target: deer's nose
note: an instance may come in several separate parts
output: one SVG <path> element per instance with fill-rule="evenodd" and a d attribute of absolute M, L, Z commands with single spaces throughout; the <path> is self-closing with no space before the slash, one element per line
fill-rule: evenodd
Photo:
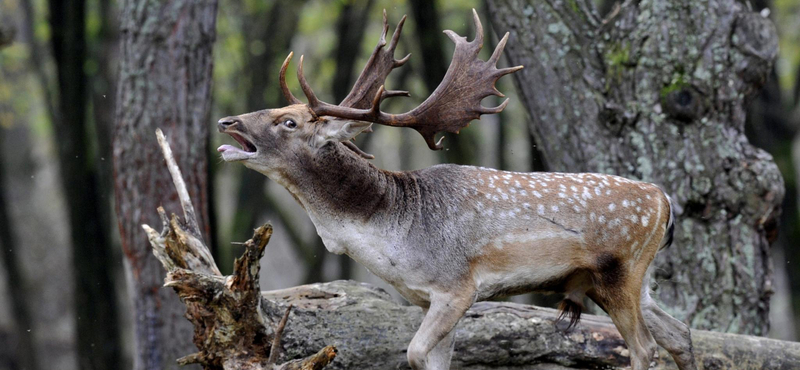
<path fill-rule="evenodd" d="M 236 117 L 231 116 L 233 117 L 227 117 L 223 118 L 218 121 L 218 129 L 221 131 L 225 130 L 235 124 L 243 122 L 238 118 Z"/>

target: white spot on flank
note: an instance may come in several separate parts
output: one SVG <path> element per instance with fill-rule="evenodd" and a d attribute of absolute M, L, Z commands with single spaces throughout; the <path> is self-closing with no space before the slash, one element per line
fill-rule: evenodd
<path fill-rule="evenodd" d="M 537 191 L 533 191 L 533 195 L 537 197 L 538 198 L 542 198 L 542 195 Z"/>
<path fill-rule="evenodd" d="M 516 194 L 517 192 L 516 188 L 513 188 L 513 187 L 509 189 L 509 192 L 513 194 Z"/>
<path fill-rule="evenodd" d="M 598 222 L 603 223 L 605 223 L 606 220 L 604 216 L 602 215 L 600 215 L 598 219 Z"/>
<path fill-rule="evenodd" d="M 528 209 L 530 209 L 531 208 L 529 203 L 523 203 L 523 208 Z"/>
<path fill-rule="evenodd" d="M 608 207 L 609 211 L 614 211 L 615 207 L 615 204 L 614 203 L 610 203 Z"/>
<path fill-rule="evenodd" d="M 612 194 L 611 193 L 611 190 L 609 189 L 607 190 L 606 190 L 605 194 L 608 195 Z"/>
<path fill-rule="evenodd" d="M 502 196 L 501 194 L 503 200 L 508 200 L 508 198 L 509 198 L 507 194 L 503 193 L 502 192 Z"/>
<path fill-rule="evenodd" d="M 628 206 L 629 208 L 630 204 L 628 200 L 626 199 L 627 200 L 623 200 L 622 205 L 622 206 L 627 208 Z"/>
<path fill-rule="evenodd" d="M 643 226 L 648 226 L 649 221 L 649 217 L 647 216 L 642 216 L 641 221 Z"/>
<path fill-rule="evenodd" d="M 521 187 L 521 185 L 519 181 L 515 180 L 514 183 L 515 186 L 517 187 Z"/>
<path fill-rule="evenodd" d="M 523 196 L 527 196 L 527 191 L 523 189 L 521 191 L 520 189 L 520 194 Z"/>
<path fill-rule="evenodd" d="M 595 187 L 594 190 L 595 194 L 598 196 L 602 195 L 601 194 L 601 189 L 599 187 Z"/>
<path fill-rule="evenodd" d="M 580 207 L 576 205 L 575 206 L 574 204 L 573 209 L 575 212 L 580 212 Z"/>
<path fill-rule="evenodd" d="M 573 192 L 577 192 L 578 191 L 577 187 L 573 185 L 574 186 L 570 186 L 570 188 Z"/>
<path fill-rule="evenodd" d="M 553 205 L 551 208 L 551 209 L 553 212 L 557 212 L 559 211 L 559 207 L 557 205 Z"/>
<path fill-rule="evenodd" d="M 504 177 L 502 178 L 507 179 L 511 179 L 512 176 L 508 174 L 502 176 Z"/>
<path fill-rule="evenodd" d="M 558 192 L 558 197 L 561 198 L 566 198 L 566 194 L 561 192 L 559 194 Z"/>
<path fill-rule="evenodd" d="M 539 204 L 537 208 L 538 214 L 543 215 L 544 215 L 545 209 L 544 205 L 540 204 Z"/>
<path fill-rule="evenodd" d="M 631 221 L 631 222 L 636 223 L 638 220 L 638 216 L 634 214 L 633 214 L 629 217 Z"/>

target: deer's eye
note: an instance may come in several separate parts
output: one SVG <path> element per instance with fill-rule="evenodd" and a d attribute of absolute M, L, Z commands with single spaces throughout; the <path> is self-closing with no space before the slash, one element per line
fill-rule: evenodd
<path fill-rule="evenodd" d="M 287 119 L 282 122 L 282 124 L 286 127 L 292 129 L 296 128 L 297 127 L 297 123 L 293 120 L 291 119 Z"/>

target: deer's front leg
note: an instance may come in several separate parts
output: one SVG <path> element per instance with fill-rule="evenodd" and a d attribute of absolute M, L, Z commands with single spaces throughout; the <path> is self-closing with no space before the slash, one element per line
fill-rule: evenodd
<path fill-rule="evenodd" d="M 454 328 L 474 301 L 474 291 L 467 294 L 461 293 L 443 293 L 431 295 L 431 303 L 418 330 L 409 345 L 407 355 L 410 366 L 415 370 L 448 370 L 454 342 Z"/>

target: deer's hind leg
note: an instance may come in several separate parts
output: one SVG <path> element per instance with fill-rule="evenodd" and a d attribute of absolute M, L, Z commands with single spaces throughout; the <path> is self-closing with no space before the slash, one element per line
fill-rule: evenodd
<path fill-rule="evenodd" d="M 696 370 L 697 368 L 695 361 L 690 331 L 687 325 L 669 315 L 659 307 L 657 305 L 650 296 L 649 291 L 648 277 L 642 287 L 641 294 L 641 304 L 646 325 L 657 343 L 668 351 L 673 358 L 680 370 Z"/>
<path fill-rule="evenodd" d="M 594 287 L 587 292 L 588 296 L 607 312 L 628 346 L 632 370 L 647 370 L 657 347 L 656 342 L 647 327 L 642 312 L 640 302 L 640 293 L 642 281 L 642 277 L 625 270 L 620 261 L 610 256 L 602 257 L 598 260 L 597 278 Z"/>

